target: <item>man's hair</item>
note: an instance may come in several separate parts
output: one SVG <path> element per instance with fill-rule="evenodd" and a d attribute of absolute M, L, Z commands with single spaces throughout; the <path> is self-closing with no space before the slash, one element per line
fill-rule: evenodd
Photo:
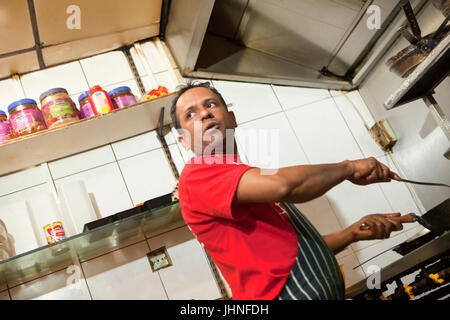
<path fill-rule="evenodd" d="M 176 105 L 180 97 L 187 91 L 194 88 L 201 87 L 206 88 L 213 92 L 228 111 L 227 105 L 224 100 L 221 94 L 208 82 L 202 82 L 193 80 L 195 81 L 189 81 L 178 86 L 179 91 L 175 96 L 173 100 L 170 112 L 171 117 L 174 128 L 178 130 L 182 128 L 177 117 L 176 112 Z"/>

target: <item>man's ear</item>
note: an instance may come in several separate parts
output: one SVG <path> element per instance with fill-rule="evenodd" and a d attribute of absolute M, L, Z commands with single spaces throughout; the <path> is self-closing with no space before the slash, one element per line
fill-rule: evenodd
<path fill-rule="evenodd" d="M 190 141 L 186 141 L 188 140 L 186 139 L 183 133 L 179 134 L 177 139 L 179 143 L 183 146 L 183 148 L 187 151 L 191 150 L 190 147 Z"/>
<path fill-rule="evenodd" d="M 233 124 L 233 128 L 236 128 L 237 126 L 236 118 L 233 111 L 228 111 L 228 112 L 230 115 L 232 119 Z"/>

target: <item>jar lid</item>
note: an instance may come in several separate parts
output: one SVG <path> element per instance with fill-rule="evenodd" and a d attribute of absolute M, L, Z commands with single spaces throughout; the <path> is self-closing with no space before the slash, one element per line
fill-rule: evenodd
<path fill-rule="evenodd" d="M 21 99 L 11 103 L 8 107 L 8 113 L 11 113 L 11 110 L 15 107 L 19 105 L 26 104 L 33 104 L 37 106 L 37 104 L 35 100 L 31 99 Z"/>
<path fill-rule="evenodd" d="M 7 115 L 6 112 L 5 112 L 1 110 L 0 111 L 0 115 L 5 115 L 6 116 Z"/>
<path fill-rule="evenodd" d="M 50 89 L 44 92 L 40 95 L 39 100 L 41 101 L 47 96 L 51 94 L 53 94 L 59 92 L 63 92 L 67 94 L 68 93 L 66 89 L 62 88 L 52 88 L 54 89 Z"/>
<path fill-rule="evenodd" d="M 131 92 L 131 89 L 129 87 L 125 86 L 120 86 L 122 87 L 118 87 L 108 92 L 109 96 L 111 96 L 124 91 Z"/>
<path fill-rule="evenodd" d="M 91 91 L 86 91 L 81 94 L 80 95 L 78 98 L 78 101 L 81 102 L 81 100 L 82 100 L 87 97 L 89 96 L 90 92 Z"/>

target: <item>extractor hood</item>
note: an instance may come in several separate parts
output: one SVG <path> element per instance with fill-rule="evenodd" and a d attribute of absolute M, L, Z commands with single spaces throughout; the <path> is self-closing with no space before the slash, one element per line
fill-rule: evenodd
<path fill-rule="evenodd" d="M 199 0 L 184 1 L 180 0 L 172 0 L 167 31 L 167 42 L 183 74 L 188 77 L 231 80 L 348 90 L 353 89 L 363 80 L 377 60 L 398 36 L 398 31 L 388 29 L 400 21 L 405 22 L 399 1 L 375 0 L 220 0 L 213 1 Z M 421 11 L 427 0 L 412 0 L 411 4 L 416 12 Z M 210 16 L 209 22 L 203 20 Z"/>

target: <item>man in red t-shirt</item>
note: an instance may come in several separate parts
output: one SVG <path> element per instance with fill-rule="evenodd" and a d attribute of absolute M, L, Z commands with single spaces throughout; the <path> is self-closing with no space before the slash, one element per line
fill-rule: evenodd
<path fill-rule="evenodd" d="M 345 290 L 342 277 L 334 255 L 355 241 L 388 238 L 391 232 L 401 230 L 403 226 L 393 218 L 400 213 L 367 215 L 347 228 L 329 235 L 320 236 L 312 225 L 292 204 L 305 202 L 321 196 L 333 187 L 345 180 L 360 185 L 398 180 L 399 176 L 374 158 L 362 159 L 331 164 L 301 165 L 277 169 L 272 172 L 243 164 L 240 160 L 234 138 L 234 130 L 237 126 L 233 112 L 228 111 L 226 103 L 218 91 L 207 83 L 187 83 L 175 97 L 171 110 L 173 124 L 180 134 L 178 140 L 187 150 L 191 150 L 195 155 L 185 166 L 179 179 L 179 197 L 183 217 L 191 231 L 209 254 L 229 285 L 234 299 L 343 299 Z"/>

